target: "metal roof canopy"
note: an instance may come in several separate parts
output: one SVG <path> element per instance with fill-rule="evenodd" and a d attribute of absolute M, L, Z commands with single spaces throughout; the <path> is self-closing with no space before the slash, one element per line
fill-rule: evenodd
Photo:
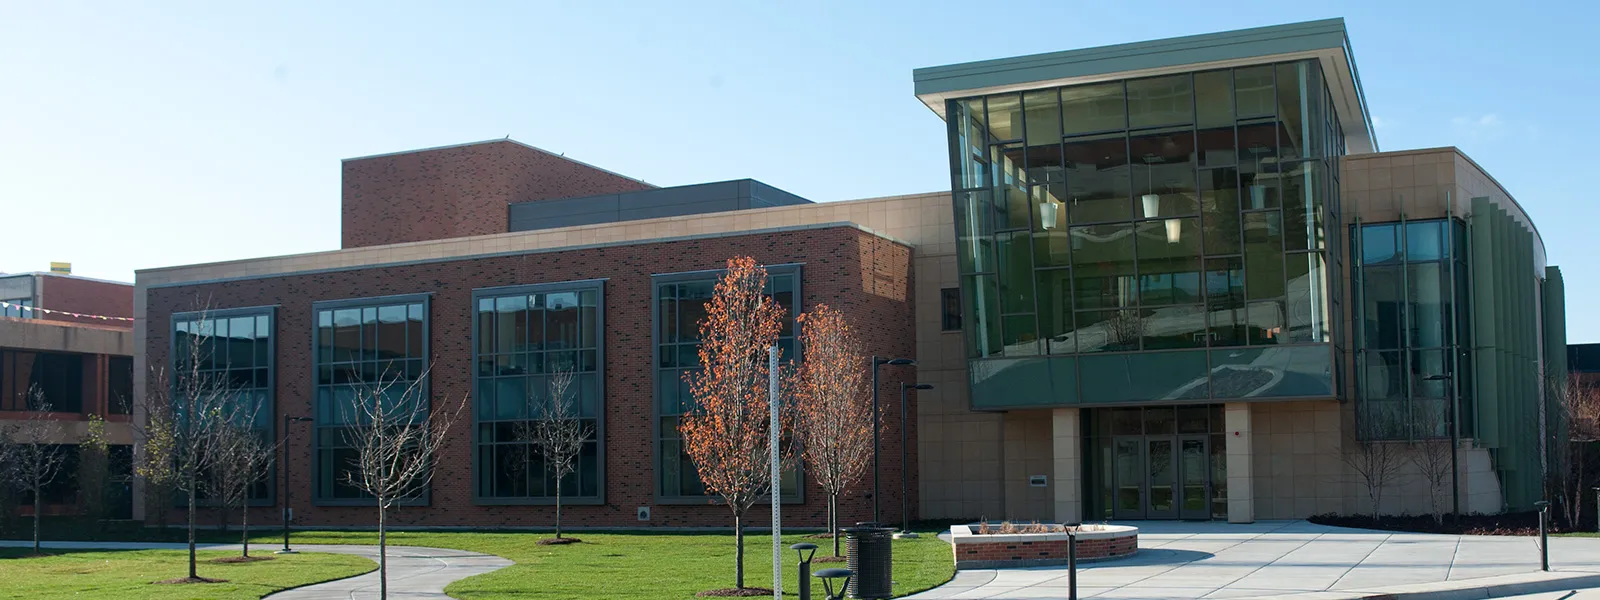
<path fill-rule="evenodd" d="M 1343 18 L 1330 19 L 1247 29 L 915 69 L 913 73 L 915 95 L 943 119 L 947 100 L 997 93 L 1117 80 L 1311 58 L 1319 60 L 1343 128 L 1349 154 L 1376 152 L 1378 148 Z"/>

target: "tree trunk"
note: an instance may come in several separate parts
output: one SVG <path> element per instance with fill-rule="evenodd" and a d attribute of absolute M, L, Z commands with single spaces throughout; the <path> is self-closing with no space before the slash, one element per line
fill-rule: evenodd
<path fill-rule="evenodd" d="M 736 560 L 736 588 L 744 589 L 744 559 L 743 555 L 744 545 L 744 536 L 741 523 L 741 516 L 735 513 Z"/>
<path fill-rule="evenodd" d="M 197 578 L 196 543 L 196 506 L 197 502 L 195 480 L 192 475 L 189 479 L 188 494 L 187 542 L 188 546 L 189 579 Z"/>
<path fill-rule="evenodd" d="M 241 513 L 241 532 L 242 556 L 248 559 L 249 555 L 248 500 L 247 499 Z"/>
<path fill-rule="evenodd" d="M 41 522 L 42 502 L 42 486 L 36 484 L 34 487 L 33 520 L 33 553 L 36 555 L 40 554 Z"/>
<path fill-rule="evenodd" d="M 378 525 L 380 556 L 379 562 L 380 568 L 380 593 L 379 600 L 386 600 L 387 596 L 387 576 L 386 553 L 386 526 L 385 517 L 386 510 L 380 498 L 379 505 L 379 520 Z"/>
<path fill-rule="evenodd" d="M 841 556 L 841 551 L 839 537 L 837 505 L 837 493 L 830 494 L 828 504 L 829 520 L 828 524 L 831 538 L 833 543 L 833 556 L 837 558 Z"/>
<path fill-rule="evenodd" d="M 558 540 L 562 537 L 561 526 L 561 487 L 558 479 L 556 487 L 555 504 L 555 536 Z"/>

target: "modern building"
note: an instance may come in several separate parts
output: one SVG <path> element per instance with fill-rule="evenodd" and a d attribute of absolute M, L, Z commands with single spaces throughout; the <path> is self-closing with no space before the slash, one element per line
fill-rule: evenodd
<path fill-rule="evenodd" d="M 17 425 L 21 421 L 42 417 L 57 423 L 56 432 L 65 459 L 59 475 L 44 489 L 44 512 L 55 515 L 81 514 L 86 505 L 82 492 L 78 445 L 86 433 L 91 414 L 105 420 L 105 434 L 111 445 L 106 500 L 110 518 L 131 518 L 132 499 L 129 493 L 133 436 L 129 422 L 133 397 L 133 287 L 129 284 L 51 273 L 0 274 L 0 428 Z M 0 510 L 9 516 L 32 515 L 32 498 L 8 489 L 0 492 Z M 47 403 L 49 412 L 40 414 Z"/>
<path fill-rule="evenodd" d="M 199 335 L 262 412 L 263 434 L 286 440 L 287 485 L 276 472 L 255 500 L 266 517 L 287 501 L 302 526 L 367 525 L 370 501 L 343 483 L 350 457 L 347 383 L 388 368 L 427 380 L 433 408 L 469 401 L 429 491 L 395 517 L 410 526 L 544 526 L 556 483 L 511 431 L 552 370 L 576 368 L 581 407 L 597 431 L 574 476 L 561 482 L 569 524 L 606 527 L 727 526 L 728 513 L 705 494 L 674 432 L 689 404 L 681 374 L 695 368 L 696 318 L 725 259 L 748 254 L 771 269 L 773 294 L 792 316 L 824 302 L 843 309 L 874 356 L 916 358 L 916 366 L 882 366 L 881 486 L 870 477 L 842 502 L 845 520 L 899 519 L 903 473 L 914 517 L 1080 521 L 1119 518 L 1259 519 L 1364 510 L 1365 493 L 1340 458 L 1367 444 L 1459 437 L 1461 510 L 1481 513 L 1527 507 L 1538 495 L 1540 373 L 1566 370 L 1560 281 L 1527 214 L 1495 180 L 1454 147 L 1379 153 L 1341 19 L 923 69 L 914 72 L 916 95 L 944 121 L 950 136 L 951 191 L 818 204 L 752 180 L 660 188 L 508 139 L 344 160 L 342 248 L 324 252 L 138 271 L 136 283 L 137 390 L 148 367 L 171 366 L 174 345 Z M 785 476 L 786 523 L 822 525 L 820 495 L 798 470 Z M 1386 512 L 1426 511 L 1427 493 L 1412 482 L 1387 495 Z M 899 419 L 901 383 L 931 383 L 935 388 L 906 396 L 911 420 Z M 797 342 L 790 322 L 782 342 L 792 356 Z"/>

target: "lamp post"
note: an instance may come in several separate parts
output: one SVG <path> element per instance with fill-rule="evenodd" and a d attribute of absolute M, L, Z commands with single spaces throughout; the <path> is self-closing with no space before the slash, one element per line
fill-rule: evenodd
<path fill-rule="evenodd" d="M 1458 410 L 1457 402 L 1454 396 L 1453 377 L 1447 374 L 1438 374 L 1424 377 L 1424 381 L 1443 381 L 1446 387 L 1445 394 L 1449 402 L 1449 424 L 1451 440 L 1450 452 L 1452 472 L 1451 476 L 1452 494 L 1452 524 L 1459 525 L 1460 505 L 1458 476 L 1459 477 L 1458 451 L 1459 443 Z"/>
<path fill-rule="evenodd" d="M 289 546 L 290 506 L 289 451 L 288 435 L 290 424 L 298 422 L 312 422 L 313 418 L 284 415 L 283 439 L 282 444 L 283 459 L 281 467 L 283 474 L 283 506 L 282 510 L 283 548 L 274 554 L 292 554 L 297 553 Z"/>
<path fill-rule="evenodd" d="M 881 414 L 879 396 L 878 374 L 879 368 L 884 365 L 916 365 L 915 360 L 903 358 L 882 358 L 875 355 L 871 357 L 873 414 L 873 521 L 875 526 L 881 522 L 880 509 L 881 490 L 880 445 Z"/>
<path fill-rule="evenodd" d="M 907 469 L 908 459 L 907 447 L 908 443 L 908 407 L 907 394 L 908 390 L 927 390 L 935 387 L 930 384 L 913 384 L 901 381 L 901 419 L 900 423 L 901 435 L 901 465 L 900 469 L 902 482 L 902 527 L 900 532 L 893 535 L 898 539 L 914 539 L 919 536 L 909 530 L 909 489 L 908 484 L 909 478 Z"/>

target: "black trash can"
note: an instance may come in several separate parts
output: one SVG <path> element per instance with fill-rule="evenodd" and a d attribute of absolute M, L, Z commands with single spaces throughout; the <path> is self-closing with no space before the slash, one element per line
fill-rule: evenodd
<path fill-rule="evenodd" d="M 859 523 L 854 527 L 843 529 L 847 544 L 849 569 L 855 574 L 849 585 L 850 597 L 860 599 L 886 599 L 892 597 L 892 540 L 893 528 L 878 527 L 876 523 Z"/>

